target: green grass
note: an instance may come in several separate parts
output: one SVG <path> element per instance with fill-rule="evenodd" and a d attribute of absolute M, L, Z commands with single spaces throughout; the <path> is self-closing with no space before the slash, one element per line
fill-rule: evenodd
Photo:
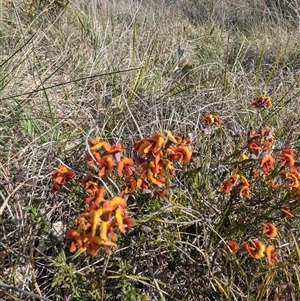
<path fill-rule="evenodd" d="M 0 48 L 0 157 L 0 220 L 0 298 L 7 300 L 39 300 L 33 293 L 47 300 L 147 300 L 298 300 L 300 287 L 299 254 L 299 203 L 291 202 L 290 193 L 283 189 L 279 193 L 267 189 L 260 180 L 251 179 L 253 200 L 223 194 L 218 191 L 222 183 L 232 171 L 232 165 L 247 144 L 247 132 L 267 125 L 274 129 L 274 157 L 284 148 L 292 148 L 299 159 L 299 93 L 299 42 L 298 15 L 289 1 L 226 1 L 100 1 L 71 1 L 63 7 L 56 5 L 59 1 L 43 1 L 52 5 L 47 12 L 34 0 L 34 9 L 24 1 L 1 1 Z M 176 131 L 193 141 L 193 149 L 200 153 L 189 166 L 176 166 L 178 171 L 172 182 L 173 202 L 140 193 L 128 197 L 129 210 L 134 212 L 137 226 L 126 235 L 119 235 L 118 248 L 109 256 L 103 251 L 93 258 L 77 253 L 70 255 L 64 232 L 73 226 L 74 219 L 82 209 L 84 196 L 79 179 L 68 184 L 60 193 L 50 194 L 51 173 L 55 170 L 60 160 L 78 172 L 85 172 L 86 137 L 92 128 L 91 138 L 98 136 L 111 143 L 122 142 L 128 156 L 134 157 L 133 143 L 156 132 Z M 280 236 L 272 241 L 279 251 L 280 263 L 269 266 L 265 260 L 256 260 L 243 253 L 232 257 L 223 250 L 225 241 L 231 239 L 240 242 L 262 238 L 262 224 L 272 220 L 279 228 Z M 274 108 L 259 113 L 249 104 L 260 94 L 271 95 Z M 221 126 L 203 130 L 203 115 L 218 114 L 225 123 Z M 280 218 L 277 210 L 283 205 L 291 205 L 295 218 Z M 241 170 L 250 177 L 250 167 Z M 250 165 L 254 170 L 258 165 L 251 160 Z M 150 232 L 144 231 L 144 226 L 151 228 Z M 111 184 L 112 193 L 118 193 Z"/>

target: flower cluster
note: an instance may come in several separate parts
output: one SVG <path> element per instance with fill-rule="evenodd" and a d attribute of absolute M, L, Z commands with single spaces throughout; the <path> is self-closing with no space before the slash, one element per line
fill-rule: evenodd
<path fill-rule="evenodd" d="M 251 240 L 248 242 L 242 242 L 243 250 L 247 252 L 250 257 L 257 259 L 266 258 L 269 264 L 280 262 L 276 255 L 275 249 L 273 245 L 266 246 L 261 240 Z M 268 238 L 273 238 L 277 237 L 278 233 L 278 229 L 274 224 L 270 223 L 266 223 L 262 232 Z M 236 254 L 239 250 L 239 244 L 235 241 L 227 241 L 224 247 L 228 254 L 232 255 Z"/>
<path fill-rule="evenodd" d="M 85 251 L 90 255 L 95 256 L 103 246 L 109 254 L 111 251 L 111 247 L 117 247 L 117 231 L 125 233 L 127 228 L 135 226 L 135 221 L 131 218 L 132 214 L 126 210 L 127 203 L 124 197 L 129 193 L 133 193 L 138 188 L 143 191 L 149 191 L 154 192 L 157 187 L 158 197 L 166 196 L 168 182 L 172 177 L 174 173 L 174 162 L 182 163 L 191 161 L 193 151 L 189 149 L 190 140 L 175 136 L 169 131 L 165 131 L 165 136 L 161 134 L 155 133 L 150 138 L 146 138 L 134 143 L 133 147 L 137 154 L 135 159 L 123 157 L 124 150 L 121 144 L 111 145 L 109 142 L 103 141 L 98 136 L 94 141 L 88 140 L 88 151 L 86 158 L 89 170 L 81 183 L 81 185 L 88 197 L 85 198 L 86 207 L 79 217 L 75 219 L 75 227 L 67 231 L 66 238 L 71 239 L 70 253 L 78 250 Z M 60 165 L 57 170 L 52 173 L 52 193 L 59 191 L 66 182 L 75 177 L 75 173 L 71 170 L 64 166 Z M 116 196 L 108 199 L 105 198 L 107 184 L 116 179 L 121 180 L 123 188 Z M 102 182 L 102 186 L 98 183 Z"/>
<path fill-rule="evenodd" d="M 300 164 L 296 159 L 295 151 L 286 148 L 279 151 L 274 151 L 274 143 L 275 141 L 272 128 L 266 126 L 257 130 L 252 130 L 247 133 L 247 145 L 243 149 L 243 153 L 239 155 L 238 162 L 234 161 L 231 174 L 223 181 L 219 190 L 222 193 L 227 194 L 231 193 L 231 198 L 238 194 L 249 200 L 244 204 L 251 206 L 255 205 L 258 210 L 261 205 L 268 209 L 268 200 L 273 208 L 277 208 L 278 211 L 270 211 L 274 220 L 294 216 L 289 207 L 294 203 L 297 208 L 297 201 L 300 200 Z M 242 242 L 242 249 L 255 259 L 266 258 L 270 264 L 279 261 L 276 255 L 275 246 L 266 244 L 261 240 L 255 239 L 246 242 Z M 278 233 L 277 227 L 273 223 L 269 222 L 264 224 L 264 228 L 262 232 L 265 237 L 272 239 L 277 237 Z M 253 100 L 252 105 L 259 109 L 272 107 L 271 99 L 267 96 L 261 96 Z M 226 242 L 225 250 L 230 254 L 236 254 L 240 248 L 236 241 L 231 240 Z M 263 194 L 263 191 L 269 193 L 269 197 L 262 201 L 259 201 Z M 281 217 L 277 216 L 280 208 Z M 244 219 L 243 223 L 248 223 Z M 248 153 L 244 152 L 248 149 Z M 288 202 L 285 200 L 293 200 Z"/>
<path fill-rule="evenodd" d="M 294 151 L 290 149 L 283 149 L 276 155 L 273 154 L 274 138 L 272 128 L 266 126 L 266 127 L 256 130 L 249 131 L 247 135 L 247 145 L 249 152 L 249 154 L 242 153 L 239 158 L 240 159 L 239 164 L 234 165 L 234 169 L 235 173 L 232 174 L 223 182 L 219 191 L 225 193 L 229 193 L 233 191 L 238 193 L 249 199 L 252 197 L 249 177 L 256 179 L 261 179 L 264 181 L 264 185 L 277 189 L 281 187 L 282 191 L 288 192 L 292 200 L 300 200 L 300 174 L 298 170 L 300 169 L 300 163 L 296 160 Z M 267 109 L 271 103 L 270 97 L 264 97 L 259 97 L 252 102 L 252 104 L 260 103 L 264 101 L 268 104 Z M 250 161 L 259 163 L 252 169 L 252 173 L 249 174 L 249 169 L 245 168 Z M 286 206 L 281 208 L 281 212 L 288 216 L 293 216 L 293 215 Z M 238 173 L 240 165 L 248 173 L 247 177 Z"/>
<path fill-rule="evenodd" d="M 81 217 L 75 219 L 75 223 L 76 227 L 68 230 L 65 237 L 72 240 L 69 252 L 74 252 L 77 248 L 81 251 L 86 251 L 90 256 L 96 256 L 102 246 L 103 246 L 110 255 L 111 251 L 110 247 L 117 247 L 116 243 L 118 238 L 116 232 L 119 231 L 125 233 L 127 227 L 133 227 L 135 224 L 134 220 L 130 218 L 131 214 L 130 212 L 126 211 L 127 203 L 125 199 L 115 195 L 112 199 L 105 199 L 106 190 L 102 187 L 98 187 L 98 184 L 87 177 L 87 178 L 83 180 L 83 186 L 86 192 L 91 195 L 85 199 L 85 203 L 88 205 L 80 216 Z"/>
<path fill-rule="evenodd" d="M 60 191 L 65 184 L 76 176 L 75 172 L 68 168 L 62 165 L 59 165 L 57 169 L 52 173 L 52 184 L 51 193 L 55 193 L 56 191 Z"/>
<path fill-rule="evenodd" d="M 189 139 L 183 139 L 178 136 L 174 136 L 171 132 L 166 130 L 166 137 L 160 134 L 155 133 L 149 138 L 142 139 L 134 144 L 133 147 L 138 154 L 136 161 L 138 165 L 138 178 L 137 182 L 143 183 L 144 188 L 149 189 L 150 185 L 153 185 L 161 188 L 160 196 L 165 196 L 167 180 L 171 178 L 174 173 L 174 169 L 173 162 L 177 161 L 179 163 L 191 161 L 192 152 L 188 147 L 191 143 Z"/>
<path fill-rule="evenodd" d="M 250 187 L 248 180 L 244 176 L 237 174 L 233 174 L 235 175 L 230 175 L 223 183 L 221 188 L 218 190 L 221 192 L 228 193 L 234 188 L 235 191 L 240 194 L 247 198 L 251 198 L 251 194 Z"/>
<path fill-rule="evenodd" d="M 159 133 L 155 133 L 149 138 L 145 138 L 133 144 L 133 148 L 139 154 L 134 160 L 127 157 L 121 157 L 124 151 L 121 144 L 111 145 L 107 142 L 102 142 L 98 136 L 95 142 L 89 141 L 90 150 L 87 156 L 88 165 L 97 173 L 97 176 L 104 177 L 116 175 L 123 178 L 124 182 L 124 187 L 121 193 L 121 197 L 128 193 L 133 193 L 136 188 L 145 191 L 149 191 L 154 187 L 160 187 L 159 195 L 162 196 L 166 194 L 166 180 L 171 178 L 174 173 L 173 161 L 181 163 L 190 161 L 193 152 L 188 148 L 190 141 L 174 135 L 169 131 L 165 131 L 166 137 Z"/>

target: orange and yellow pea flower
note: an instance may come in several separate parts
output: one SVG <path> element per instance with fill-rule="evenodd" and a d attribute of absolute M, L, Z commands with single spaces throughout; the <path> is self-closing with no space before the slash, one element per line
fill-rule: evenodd
<path fill-rule="evenodd" d="M 219 190 L 220 192 L 229 193 L 237 182 L 239 178 L 239 175 L 237 174 L 233 174 L 235 175 L 231 175 L 224 181 L 223 182 L 221 188 Z"/>
<path fill-rule="evenodd" d="M 274 139 L 275 138 L 272 137 L 268 138 L 268 139 L 264 141 L 263 146 L 263 150 L 271 150 L 272 147 L 274 143 Z"/>
<path fill-rule="evenodd" d="M 265 223 L 267 224 L 264 224 L 263 234 L 264 234 L 269 238 L 275 238 L 278 234 L 278 230 L 276 226 L 274 224 L 270 223 Z"/>
<path fill-rule="evenodd" d="M 165 130 L 165 134 L 166 134 L 168 139 L 173 143 L 176 145 L 183 144 L 185 143 L 182 138 L 178 136 L 174 136 L 171 131 L 167 130 Z"/>
<path fill-rule="evenodd" d="M 295 175 L 298 180 L 300 180 L 300 173 L 294 168 L 293 168 L 289 170 L 289 173 Z"/>
<path fill-rule="evenodd" d="M 82 188 L 84 189 L 87 194 L 92 195 L 96 195 L 99 189 L 98 184 L 97 182 L 93 181 L 93 177 L 92 176 L 88 174 L 88 175 L 84 177 L 81 183 Z"/>
<path fill-rule="evenodd" d="M 271 179 L 267 181 L 266 184 L 274 189 L 278 189 L 279 187 L 278 183 L 275 183 L 277 182 L 273 179 Z"/>
<path fill-rule="evenodd" d="M 252 141 L 249 146 L 250 149 L 253 150 L 257 150 L 255 151 L 262 150 L 262 143 L 259 141 Z"/>
<path fill-rule="evenodd" d="M 257 97 L 252 101 L 251 105 L 259 109 L 264 108 L 268 108 L 268 109 L 272 108 L 272 104 L 271 99 L 269 96 L 263 95 L 261 95 Z"/>
<path fill-rule="evenodd" d="M 137 181 L 136 177 L 132 175 L 125 178 L 124 183 L 125 185 L 122 190 L 120 195 L 121 197 L 129 193 L 133 193 L 135 190 L 137 186 Z"/>
<path fill-rule="evenodd" d="M 163 136 L 163 135 L 156 133 L 152 135 L 150 139 L 145 138 L 135 143 L 134 143 L 133 147 L 135 151 L 136 151 L 143 157 L 149 156 L 147 155 L 153 153 L 154 153 L 162 149 L 164 146 L 166 142 Z"/>
<path fill-rule="evenodd" d="M 132 227 L 136 224 L 128 215 L 128 213 L 124 211 L 127 206 L 126 200 L 118 196 L 113 197 L 111 200 L 103 200 L 105 193 L 100 187 L 95 203 L 99 199 L 98 205 L 102 207 L 95 209 L 90 209 L 94 204 L 87 208 L 85 212 L 81 214 L 80 218 L 75 220 L 75 224 L 77 224 L 77 228 L 68 230 L 65 237 L 72 239 L 70 248 L 70 252 L 74 252 L 77 249 L 84 251 L 93 256 L 97 254 L 102 247 L 104 247 L 107 253 L 111 253 L 110 247 L 117 247 L 116 243 L 117 239 L 117 235 L 115 232 L 119 229 L 123 234 L 126 230 L 125 226 Z"/>
<path fill-rule="evenodd" d="M 102 157 L 101 158 L 100 163 L 99 161 L 100 167 L 100 171 L 99 169 L 98 175 L 99 177 L 103 177 L 105 174 L 110 175 L 112 172 L 115 165 L 115 161 L 112 155 L 109 154 Z"/>
<path fill-rule="evenodd" d="M 275 161 L 275 160 L 272 156 L 271 154 L 267 154 L 262 158 L 261 163 L 262 170 L 266 173 L 267 173 L 272 169 L 273 171 L 274 167 L 273 165 Z"/>
<path fill-rule="evenodd" d="M 119 177 L 122 177 L 125 173 L 128 176 L 132 176 L 134 171 L 136 170 L 134 166 L 134 162 L 131 158 L 125 157 L 118 163 L 118 170 L 117 172 Z"/>
<path fill-rule="evenodd" d="M 233 255 L 237 253 L 239 249 L 238 243 L 234 241 L 227 241 L 225 246 L 224 247 L 225 250 L 228 254 Z"/>
<path fill-rule="evenodd" d="M 76 176 L 75 172 L 74 172 L 68 168 L 62 165 L 58 165 L 58 168 L 52 173 L 52 177 L 56 182 L 57 183 L 61 185 L 65 185 L 68 181 L 72 179 Z"/>
<path fill-rule="evenodd" d="M 271 245 L 270 245 L 266 247 L 265 251 L 265 255 L 267 259 L 269 264 L 271 264 L 279 262 L 279 260 L 275 255 L 275 248 Z"/>
<path fill-rule="evenodd" d="M 119 143 L 114 145 L 113 145 L 107 150 L 106 150 L 105 154 L 110 154 L 123 153 L 124 151 L 124 150 L 121 144 Z"/>
<path fill-rule="evenodd" d="M 299 188 L 299 181 L 296 175 L 291 173 L 287 173 L 286 175 L 286 179 L 290 180 L 289 181 L 289 187 L 295 188 Z"/>
<path fill-rule="evenodd" d="M 74 172 L 68 168 L 62 165 L 58 165 L 58 167 L 52 174 L 52 184 L 51 191 L 49 192 L 53 193 L 57 192 L 61 190 L 63 185 L 65 185 L 65 184 L 76 176 L 75 172 Z"/>
<path fill-rule="evenodd" d="M 210 114 L 208 114 L 204 116 L 203 119 L 204 122 L 210 125 L 216 124 L 221 125 L 223 124 L 223 122 L 218 116 Z"/>
<path fill-rule="evenodd" d="M 107 151 L 111 148 L 111 145 L 107 142 L 101 142 L 101 141 L 100 137 L 96 137 L 95 141 L 93 141 L 89 140 L 88 143 L 90 147 L 91 152 L 92 151 L 95 151 L 103 149 Z"/>
<path fill-rule="evenodd" d="M 256 259 L 259 259 L 265 257 L 265 252 L 266 248 L 263 242 L 262 242 L 258 240 L 256 240 L 252 241 L 248 242 L 250 243 L 244 242 L 242 244 L 244 248 L 250 256 Z"/>
<path fill-rule="evenodd" d="M 272 129 L 268 127 L 266 127 L 258 131 L 253 131 L 250 133 L 248 133 L 248 141 L 250 142 L 249 147 L 252 150 L 257 153 L 258 153 L 259 150 L 269 150 L 271 149 L 274 142 L 274 139 L 272 135 Z"/>
<path fill-rule="evenodd" d="M 251 193 L 248 180 L 246 179 L 247 178 L 241 175 L 240 178 L 240 182 L 236 187 L 236 191 L 239 191 L 237 192 L 243 195 L 243 196 L 247 198 L 251 198 Z"/>
<path fill-rule="evenodd" d="M 191 159 L 192 155 L 192 151 L 185 145 L 180 145 L 176 147 L 169 147 L 167 151 L 167 156 L 169 160 L 173 161 L 177 161 L 180 163 L 185 162 L 189 162 Z"/>
<path fill-rule="evenodd" d="M 289 149 L 285 149 L 280 153 L 278 157 L 281 161 L 281 165 L 287 167 L 293 167 L 295 163 L 295 161 L 294 156 L 295 156 L 293 151 Z"/>
<path fill-rule="evenodd" d="M 250 199 L 252 195 L 251 196 L 251 192 L 249 186 L 243 185 L 245 186 L 242 186 L 239 192 L 240 194 L 249 199 Z"/>

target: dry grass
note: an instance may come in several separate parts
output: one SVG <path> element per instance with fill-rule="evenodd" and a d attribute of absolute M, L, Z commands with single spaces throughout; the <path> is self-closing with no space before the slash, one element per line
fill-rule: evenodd
<path fill-rule="evenodd" d="M 59 6 L 63 1 L 49 1 L 49 9 L 37 1 L 31 11 L 28 2 L 10 0 L 2 2 L 0 36 L 1 40 L 0 181 L 0 275 L 0 296 L 5 300 L 35 300 L 25 292 L 31 292 L 50 300 L 298 300 L 300 287 L 299 254 L 294 247 L 299 241 L 299 209 L 293 222 L 279 221 L 282 231 L 281 244 L 289 244 L 284 250 L 288 260 L 273 268 L 245 257 L 238 259 L 229 257 L 222 248 L 227 229 L 215 233 L 226 203 L 216 190 L 228 172 L 228 158 L 245 139 L 247 130 L 264 125 L 275 127 L 276 149 L 291 147 L 299 154 L 299 38 L 297 2 L 288 6 L 286 1 L 279 1 L 277 6 L 265 1 L 202 1 L 85 1 L 74 0 Z M 128 155 L 132 155 L 132 143 L 152 133 L 170 129 L 190 138 L 201 155 L 193 164 L 193 172 L 183 170 L 189 176 L 175 180 L 176 206 L 169 206 L 163 201 L 143 195 L 129 198 L 128 202 L 139 223 L 134 231 L 120 239 L 119 248 L 110 257 L 102 253 L 95 258 L 69 254 L 64 242 L 64 231 L 70 226 L 83 205 L 79 182 L 75 182 L 75 191 L 68 187 L 60 194 L 54 196 L 49 194 L 50 176 L 58 164 L 57 157 L 74 169 L 84 171 L 85 139 L 90 129 L 95 129 L 95 135 L 114 143 L 120 141 L 125 145 Z M 272 96 L 274 108 L 262 118 L 249 105 L 252 99 L 262 93 Z M 223 128 L 202 133 L 201 121 L 205 113 L 219 114 L 224 121 Z M 237 224 L 234 238 L 242 241 Z M 148 234 L 142 231 L 142 224 L 152 228 Z M 244 212 L 249 215 L 254 214 L 251 207 Z M 4 288 L 2 281 L 12 287 Z M 254 228 L 247 235 L 254 236 Z M 232 137 L 240 133 L 240 139 Z"/>

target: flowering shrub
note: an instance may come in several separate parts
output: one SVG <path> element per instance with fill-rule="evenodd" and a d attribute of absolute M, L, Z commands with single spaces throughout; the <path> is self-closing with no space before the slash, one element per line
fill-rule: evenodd
<path fill-rule="evenodd" d="M 161 198 L 168 195 L 168 184 L 175 172 L 173 164 L 176 162 L 181 163 L 190 161 L 192 157 L 192 151 L 189 147 L 191 141 L 174 135 L 169 131 L 165 131 L 166 136 L 156 133 L 149 138 L 142 139 L 132 146 L 137 153 L 135 160 L 127 157 L 122 157 L 124 150 L 121 144 L 111 145 L 110 143 L 103 141 L 98 136 L 94 141 L 88 140 L 88 151 L 86 158 L 89 170 L 83 179 L 81 185 L 83 189 L 88 196 L 85 199 L 86 207 L 79 217 L 75 219 L 75 227 L 67 231 L 66 238 L 71 239 L 70 253 L 78 250 L 85 251 L 90 255 L 95 256 L 103 246 L 106 249 L 107 253 L 111 253 L 111 247 L 117 248 L 117 231 L 125 233 L 127 228 L 135 227 L 135 222 L 131 217 L 133 213 L 127 211 L 127 203 L 125 199 L 128 194 L 132 194 L 138 189 L 145 192 L 150 192 Z M 60 191 L 65 184 L 75 177 L 75 173 L 70 169 L 64 166 L 60 165 L 52 175 L 52 187 L 51 192 Z M 122 189 L 118 194 L 109 199 L 104 199 L 107 192 L 107 183 L 111 183 L 113 179 L 122 179 Z"/>
<path fill-rule="evenodd" d="M 283 230 L 282 221 L 287 221 L 294 217 L 294 210 L 299 206 L 300 194 L 300 165 L 294 151 L 289 148 L 275 148 L 274 128 L 265 125 L 254 129 L 249 130 L 243 141 L 223 163 L 228 165 L 227 174 L 219 183 L 219 187 L 214 187 L 215 196 L 221 200 L 219 215 L 211 225 L 209 245 L 211 249 L 216 248 L 218 238 L 222 240 L 225 252 L 230 256 L 255 262 L 262 261 L 273 266 L 280 262 L 284 262 L 286 255 L 281 250 L 281 241 L 288 228 L 288 221 Z M 199 169 L 197 160 L 191 158 L 201 156 L 191 149 L 192 142 L 188 139 L 184 139 L 166 130 L 164 134 L 155 133 L 132 144 L 136 155 L 132 158 L 126 157 L 124 148 L 120 143 L 113 145 L 99 137 L 88 141 L 86 159 L 88 168 L 81 182 L 81 188 L 85 194 L 85 206 L 74 222 L 74 226 L 67 231 L 65 235 L 70 244 L 70 252 L 81 251 L 95 257 L 103 247 L 108 254 L 112 254 L 112 248 L 116 248 L 119 235 L 136 226 L 137 222 L 133 218 L 135 213 L 128 210 L 128 195 L 148 194 L 150 203 L 155 198 L 163 202 L 167 199 L 175 208 L 172 198 L 174 191 L 172 181 L 180 176 L 182 166 L 188 163 L 187 168 L 191 181 Z M 60 165 L 52 175 L 52 193 L 58 192 L 74 178 L 76 173 L 66 166 Z M 209 133 L 208 128 L 226 131 L 225 124 L 218 115 L 206 114 L 202 120 L 201 127 L 203 136 Z M 251 104 L 261 113 L 273 107 L 269 96 L 258 96 Z M 151 233 L 151 228 L 141 225 L 140 229 L 147 233 Z M 187 180 L 184 185 L 189 189 L 194 189 Z M 181 208 L 191 210 L 180 203 L 175 203 Z M 163 222 L 160 218 L 156 222 Z"/>
<path fill-rule="evenodd" d="M 229 205 L 232 210 L 231 214 L 237 214 L 241 216 L 241 211 L 232 209 L 240 205 L 232 200 L 239 199 L 238 195 L 249 200 L 243 204 L 244 211 L 249 213 L 248 209 L 254 206 L 257 213 L 257 217 L 251 215 L 251 220 L 247 221 L 246 213 L 240 221 L 241 222 L 250 226 L 254 226 L 256 220 L 265 219 L 264 227 L 261 233 L 265 236 L 260 239 L 254 239 L 247 242 L 243 241 L 240 248 L 238 242 L 233 240 L 228 240 L 225 244 L 224 249 L 231 255 L 237 254 L 239 249 L 244 250 L 247 254 L 256 259 L 266 258 L 269 264 L 279 262 L 280 259 L 276 256 L 276 248 L 271 244 L 266 246 L 264 241 L 277 238 L 281 233 L 278 229 L 271 221 L 279 223 L 282 218 L 293 217 L 292 208 L 298 207 L 299 193 L 300 195 L 299 184 L 300 177 L 299 170 L 299 163 L 295 158 L 295 154 L 293 150 L 289 149 L 275 150 L 274 145 L 275 140 L 272 127 L 265 126 L 259 129 L 249 131 L 247 135 L 247 146 L 243 148 L 243 153 L 240 154 L 238 160 L 232 166 L 232 173 L 223 182 L 219 190 L 222 194 L 230 194 Z M 269 96 L 259 96 L 250 104 L 258 109 L 271 108 L 272 104 Z M 246 237 L 248 231 L 239 234 Z M 255 235 L 260 235 L 257 231 Z"/>

